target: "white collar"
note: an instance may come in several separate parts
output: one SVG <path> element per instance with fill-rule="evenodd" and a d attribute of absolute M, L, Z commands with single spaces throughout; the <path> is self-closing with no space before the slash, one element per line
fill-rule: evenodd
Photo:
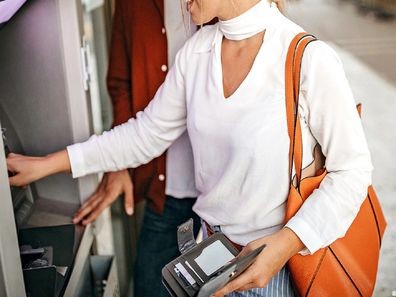
<path fill-rule="evenodd" d="M 195 46 L 194 52 L 197 53 L 208 52 L 212 50 L 217 42 L 221 42 L 224 35 L 227 38 L 224 33 L 224 23 L 233 22 L 238 25 L 238 28 L 245 28 L 243 29 L 239 29 L 237 33 L 230 34 L 235 36 L 240 34 L 246 36 L 253 34 L 251 36 L 265 30 L 265 39 L 268 40 L 273 30 L 284 17 L 278 9 L 277 5 L 273 2 L 270 4 L 265 0 L 261 0 L 260 2 L 250 9 L 237 17 L 230 20 L 217 22 L 214 26 L 205 26 L 198 31 L 207 30 L 214 30 L 213 37 L 208 40 L 202 39 L 198 36 L 199 41 Z M 249 15 L 253 9 L 254 19 L 246 19 L 245 15 Z M 226 30 L 229 34 L 229 29 L 232 26 L 233 29 L 235 25 L 230 26 L 226 25 Z M 248 34 L 246 33 L 251 30 L 257 32 Z M 201 34 L 204 32 L 198 32 L 196 34 Z M 237 28 L 231 30 L 236 30 Z"/>
<path fill-rule="evenodd" d="M 268 26 L 272 23 L 273 15 L 274 15 L 272 7 L 276 7 L 276 3 L 271 5 L 267 0 L 261 0 L 254 6 L 245 12 L 238 16 L 232 19 L 224 21 L 219 21 L 219 29 L 227 39 L 232 40 L 241 40 L 246 39 L 255 35 L 267 29 Z"/>

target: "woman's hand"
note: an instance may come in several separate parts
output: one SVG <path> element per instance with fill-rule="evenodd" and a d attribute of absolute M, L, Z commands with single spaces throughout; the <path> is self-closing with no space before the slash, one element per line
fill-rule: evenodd
<path fill-rule="evenodd" d="M 259 247 L 266 243 L 266 246 L 263 250 L 257 257 L 253 264 L 243 273 L 214 294 L 214 297 L 220 297 L 235 291 L 242 291 L 254 288 L 264 288 L 274 275 L 280 271 L 289 259 L 303 249 L 304 249 L 304 245 L 295 233 L 290 228 L 284 228 L 272 235 L 258 239 L 248 244 L 241 252 L 238 257 L 242 256 Z"/>
<path fill-rule="evenodd" d="M 133 184 L 129 174 L 128 170 L 121 170 L 123 171 L 105 173 L 102 180 L 94 194 L 82 205 L 75 215 L 73 222 L 76 224 L 82 221 L 82 225 L 87 225 L 98 217 L 104 209 L 111 205 L 120 195 L 124 194 L 125 211 L 129 215 L 133 214 L 134 197 L 133 194 Z"/>
<path fill-rule="evenodd" d="M 10 185 L 24 187 L 33 182 L 49 175 L 61 172 L 70 172 L 70 163 L 66 149 L 53 154 L 43 157 L 33 157 L 10 153 L 6 159 L 7 165 L 8 170 L 13 174 L 9 179 Z"/>

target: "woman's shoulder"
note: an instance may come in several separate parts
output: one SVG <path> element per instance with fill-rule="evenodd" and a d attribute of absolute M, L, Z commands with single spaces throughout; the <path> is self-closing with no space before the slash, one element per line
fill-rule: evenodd
<path fill-rule="evenodd" d="M 196 64 L 193 63 L 198 63 L 199 55 L 200 53 L 209 52 L 212 46 L 217 30 L 217 24 L 213 25 L 208 25 L 204 26 L 195 32 L 185 43 L 179 50 L 176 56 L 175 62 L 175 66 L 183 72 L 185 73 L 189 67 Z"/>
<path fill-rule="evenodd" d="M 317 39 L 316 41 L 310 43 L 307 47 L 304 53 L 303 60 L 304 61 L 309 63 L 313 59 L 317 59 L 330 62 L 340 62 L 340 59 L 338 55 L 331 45 L 324 41 L 320 40 L 320 36 L 316 36 L 313 34 Z M 300 33 L 305 32 L 312 34 L 312 32 L 307 31 L 303 28 L 286 17 L 283 17 L 283 21 L 276 31 L 277 37 L 281 42 L 286 54 L 290 44 L 295 36 Z"/>
<path fill-rule="evenodd" d="M 318 63 L 324 67 L 329 64 L 336 64 L 341 65 L 342 63 L 340 58 L 338 54 L 331 44 L 329 44 L 326 42 L 318 39 L 308 45 L 304 53 L 303 60 L 303 64 L 309 64 L 311 67 L 313 63 Z"/>
<path fill-rule="evenodd" d="M 218 30 L 218 26 L 219 25 L 216 24 L 212 25 L 206 25 L 198 29 L 186 42 L 184 46 L 184 51 L 185 51 L 191 54 L 192 53 L 197 53 L 204 52 L 210 50 L 211 47 L 216 36 L 217 30 Z"/>

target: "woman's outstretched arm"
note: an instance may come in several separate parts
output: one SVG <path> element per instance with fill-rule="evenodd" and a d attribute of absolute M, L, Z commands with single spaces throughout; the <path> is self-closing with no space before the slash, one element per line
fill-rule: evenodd
<path fill-rule="evenodd" d="M 11 185 L 22 186 L 49 175 L 61 172 L 71 172 L 75 178 L 94 173 L 109 171 L 117 171 L 127 168 L 134 168 L 146 163 L 163 153 L 186 129 L 186 93 L 184 77 L 188 54 L 186 53 L 187 43 L 179 52 L 176 57 L 175 63 L 168 74 L 164 83 L 157 92 L 154 98 L 143 112 L 139 112 L 136 117 L 121 125 L 99 136 L 95 135 L 85 142 L 72 145 L 61 151 L 44 157 L 33 157 L 11 154 L 7 159 L 7 166 L 15 175 L 10 178 Z"/>
<path fill-rule="evenodd" d="M 43 157 L 33 157 L 10 153 L 6 160 L 8 169 L 13 175 L 9 179 L 11 186 L 25 186 L 32 182 L 50 175 L 63 172 L 70 172 L 71 168 L 70 161 L 66 149 L 48 155 Z"/>

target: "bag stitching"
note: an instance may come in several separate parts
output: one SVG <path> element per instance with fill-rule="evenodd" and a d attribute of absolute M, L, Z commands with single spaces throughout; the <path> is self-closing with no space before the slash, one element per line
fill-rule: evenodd
<path fill-rule="evenodd" d="M 352 278 L 345 268 L 344 266 L 338 258 L 335 253 L 332 249 L 330 245 L 329 247 L 328 247 L 332 254 L 346 274 L 351 281 L 354 286 L 358 292 L 360 296 L 363 296 L 355 282 L 354 282 Z"/>
<path fill-rule="evenodd" d="M 377 228 L 379 240 L 379 247 L 381 247 L 382 242 L 381 233 L 379 225 L 377 216 L 372 202 L 371 199 L 369 191 L 368 192 L 367 197 L 370 203 L 371 207 L 373 213 Z"/>

